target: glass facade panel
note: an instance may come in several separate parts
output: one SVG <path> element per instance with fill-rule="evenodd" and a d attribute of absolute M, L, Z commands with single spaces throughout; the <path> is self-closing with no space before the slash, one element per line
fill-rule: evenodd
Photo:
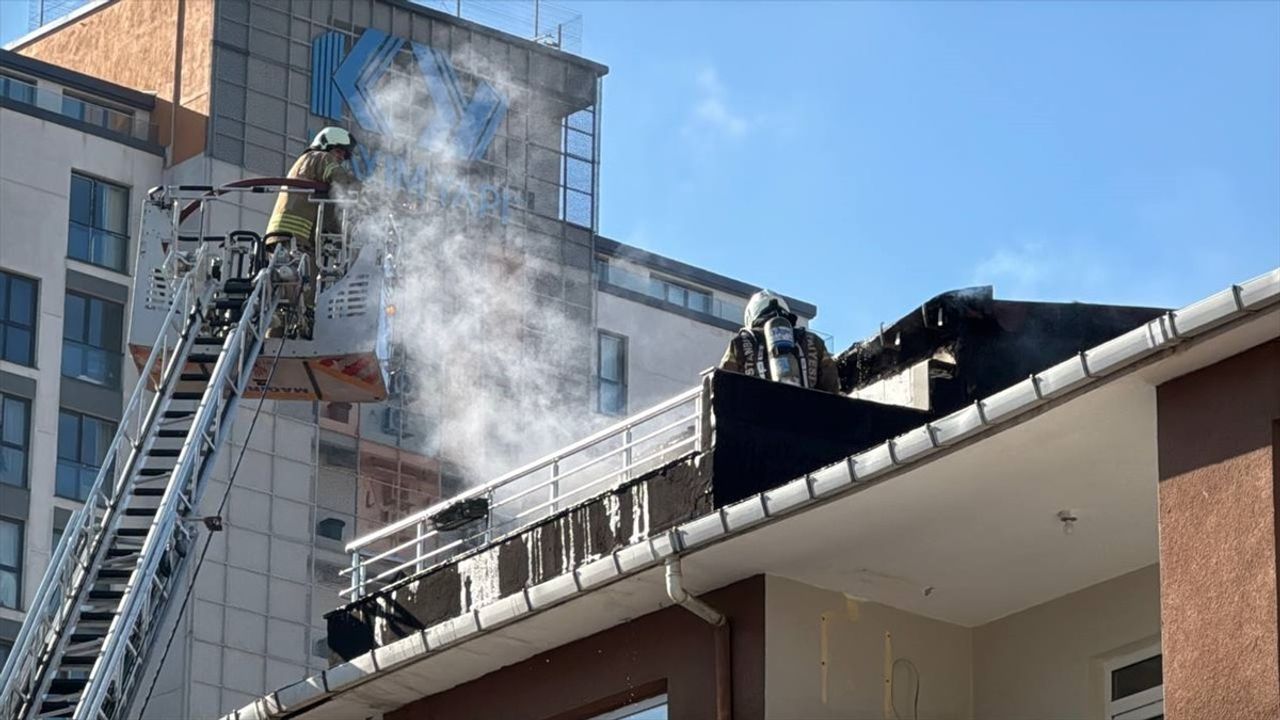
<path fill-rule="evenodd" d="M 111 388 L 119 388 L 120 376 L 123 318 L 123 307 L 117 304 L 91 297 L 68 293 L 64 305 L 64 324 L 62 362 L 62 375 Z"/>
<path fill-rule="evenodd" d="M 21 585 L 23 546 L 23 523 L 6 518 L 0 518 L 0 606 L 19 610 L 21 599 Z"/>
<path fill-rule="evenodd" d="M 58 496 L 80 501 L 86 498 L 97 476 L 116 429 L 113 423 L 62 409 L 59 417 L 58 460 L 55 484 L 55 491 Z"/>
<path fill-rule="evenodd" d="M 0 395 L 0 483 L 21 487 L 26 487 L 27 460 L 29 436 L 30 401 L 12 396 Z"/>
<path fill-rule="evenodd" d="M 127 188 L 73 173 L 71 183 L 68 237 L 68 257 L 122 272 L 126 270 L 129 192 Z"/>
<path fill-rule="evenodd" d="M 0 271 L 0 359 L 28 366 L 34 365 L 34 347 L 37 299 L 37 281 Z"/>

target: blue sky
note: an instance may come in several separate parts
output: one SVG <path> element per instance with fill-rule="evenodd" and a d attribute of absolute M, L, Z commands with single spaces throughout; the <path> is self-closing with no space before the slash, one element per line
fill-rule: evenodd
<path fill-rule="evenodd" d="M 841 348 L 947 288 L 994 283 L 998 297 L 1178 306 L 1280 264 L 1280 3 L 788 3 L 564 2 L 584 15 L 583 54 L 611 66 L 604 91 L 600 219 L 602 234 L 815 302 L 821 307 L 817 326 L 836 335 Z M 25 28 L 26 2 L 0 0 L 0 39 L 8 40 Z"/>
<path fill-rule="evenodd" d="M 602 234 L 816 302 L 820 309 L 817 326 L 836 335 L 841 348 L 945 289 L 994 283 L 998 297 L 1178 306 L 1280 265 L 1280 4 L 1257 2 L 1232 5 L 1180 3 L 621 3 L 583 2 L 584 54 L 611 66 L 604 89 L 600 219 Z"/>

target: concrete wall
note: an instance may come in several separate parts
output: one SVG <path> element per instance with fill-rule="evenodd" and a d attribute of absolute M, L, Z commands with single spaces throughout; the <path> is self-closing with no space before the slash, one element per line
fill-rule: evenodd
<path fill-rule="evenodd" d="M 670 720 L 704 720 L 715 717 L 714 629 L 682 607 L 669 607 L 536 656 L 386 714 L 386 720 L 452 720 L 456 718 L 496 720 L 516 717 L 565 720 L 581 720 L 666 692 Z M 765 663 L 762 653 L 765 647 L 765 577 L 755 575 L 701 597 L 729 618 L 731 628 L 732 716 L 736 720 L 760 720 L 764 717 Z M 809 717 L 792 713 L 789 718 Z"/>
<path fill-rule="evenodd" d="M 1160 572 L 1155 564 L 973 629 L 973 717 L 985 720 L 1019 720 L 1023 718 L 1101 718 L 1103 713 L 1103 662 L 1108 658 L 1134 651 L 1158 641 L 1160 632 Z"/>
<path fill-rule="evenodd" d="M 34 597 L 51 553 L 54 507 L 75 510 L 77 502 L 54 498 L 58 419 L 63 381 L 61 375 L 62 318 L 69 271 L 105 282 L 117 299 L 129 297 L 130 276 L 67 258 L 70 180 L 74 170 L 130 187 L 130 234 L 137 229 L 137 203 L 146 189 L 159 183 L 163 164 L 162 157 L 14 110 L 0 109 L 0 262 L 0 269 L 38 279 L 39 294 L 34 368 L 0 361 L 0 372 L 35 381 L 30 430 L 27 503 L 5 494 L 4 515 L 24 517 L 25 527 L 23 595 L 25 607 Z M 126 361 L 121 385 L 126 389 L 133 384 L 131 369 Z M 0 618 L 20 620 L 22 613 L 0 609 Z M 113 413 L 103 413 L 107 420 L 119 416 L 121 400 L 117 400 Z M 121 391 L 108 391 L 114 397 L 122 397 Z"/>
<path fill-rule="evenodd" d="M 891 633 L 892 657 L 910 660 L 918 668 L 920 680 L 919 717 L 934 720 L 960 720 L 971 717 L 972 632 L 967 628 L 923 617 L 784 578 L 769 575 L 766 586 L 765 639 L 766 719 L 884 718 L 885 633 Z M 910 669 L 900 663 L 894 676 L 894 702 L 901 717 L 912 717 L 914 682 Z"/>
<path fill-rule="evenodd" d="M 1277 591 L 1280 488 L 1280 340 L 1275 340 L 1161 386 L 1158 390 L 1160 560 L 1162 568 L 1162 600 L 1166 718 L 1174 720 L 1280 717 L 1280 635 L 1277 631 Z"/>
<path fill-rule="evenodd" d="M 701 372 L 717 364 L 725 350 L 733 332 L 660 309 L 605 293 L 597 292 L 597 325 L 599 330 L 627 337 L 627 363 L 628 411 L 635 412 L 667 399 L 696 385 Z"/>

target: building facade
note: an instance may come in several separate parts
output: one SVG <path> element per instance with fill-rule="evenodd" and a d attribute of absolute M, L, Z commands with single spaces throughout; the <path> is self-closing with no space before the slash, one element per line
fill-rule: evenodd
<path fill-rule="evenodd" d="M 347 542 L 697 382 L 699 373 L 716 362 L 736 328 L 750 285 L 598 237 L 596 204 L 602 65 L 401 0 L 277 2 L 273 0 L 98 0 L 18 40 L 0 59 L 4 228 L 0 228 L 3 412 L 4 482 L 0 483 L 0 652 L 39 584 L 60 526 L 76 508 L 76 491 L 96 475 L 95 452 L 109 439 L 136 374 L 127 353 L 150 344 L 124 327 L 137 280 L 132 273 L 139 204 L 147 189 L 162 184 L 218 185 L 252 176 L 281 176 L 319 128 L 335 123 L 353 128 L 362 145 L 353 163 L 369 197 L 401 211 L 402 267 L 425 268 L 401 285 L 388 401 L 364 406 L 326 402 L 248 402 L 205 498 L 204 513 L 225 519 L 192 586 L 191 598 L 149 692 L 144 717 L 213 717 L 330 665 L 325 614 L 345 603 Z M 250 194 L 215 208 L 208 231 L 263 230 L 273 198 Z M 509 415 L 568 419 L 544 424 L 556 431 L 533 434 Z M 355 88 L 349 72 L 358 66 L 368 87 Z M 798 300 L 795 308 L 808 320 L 817 309 Z M 427 120 L 449 116 L 444 132 Z M 383 60 L 376 82 L 365 71 Z"/>
<path fill-rule="evenodd" d="M 1277 458 L 1280 454 L 1280 267 L 1177 310 L 998 301 L 966 290 L 933 299 L 841 357 L 842 385 L 893 383 L 923 358 L 929 365 L 925 408 L 815 393 L 729 373 L 712 374 L 698 407 L 703 418 L 695 449 L 460 556 L 401 578 L 360 587 L 356 602 L 330 615 L 331 644 L 345 661 L 306 681 L 283 687 L 228 716 L 228 720 L 502 717 L 651 720 L 722 717 L 751 719 L 912 717 L 992 720 L 1059 717 L 1117 720 L 1272 718 L 1280 711 L 1280 635 L 1277 631 Z M 1040 367 L 1019 381 L 993 376 L 1025 362 Z"/>
<path fill-rule="evenodd" d="M 132 291 L 130 239 L 137 230 L 135 204 L 142 192 L 162 181 L 164 148 L 155 141 L 154 97 L 3 50 L 0 55 L 0 267 L 0 451 L 0 655 L 6 655 L 26 604 L 33 597 L 61 529 L 82 500 L 121 415 L 123 398 L 137 376 L 122 361 L 124 328 Z"/>

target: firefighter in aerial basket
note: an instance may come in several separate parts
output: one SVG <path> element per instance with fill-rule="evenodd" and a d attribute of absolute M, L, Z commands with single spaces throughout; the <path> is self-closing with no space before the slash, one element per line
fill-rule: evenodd
<path fill-rule="evenodd" d="M 309 194 L 281 192 L 278 196 L 263 239 L 271 252 L 281 243 L 295 242 L 297 249 L 306 255 L 309 261 L 309 277 L 304 279 L 302 296 L 305 316 L 300 333 L 304 339 L 310 339 L 314 323 L 314 310 L 317 282 L 319 273 L 316 224 L 322 205 L 311 201 Z M 327 126 L 317 134 L 309 147 L 294 163 L 288 174 L 288 178 L 309 180 L 329 184 L 328 194 L 316 193 L 317 198 L 330 197 L 356 189 L 358 181 L 346 164 L 351 159 L 357 141 L 346 129 Z M 322 233 L 335 234 L 341 232 L 341 213 L 332 205 L 327 205 L 324 210 Z M 276 318 L 267 337 L 282 337 L 284 328 L 281 320 Z"/>
<path fill-rule="evenodd" d="M 744 326 L 731 341 L 719 365 L 722 369 L 802 387 L 839 394 L 839 383 L 836 366 L 822 339 L 813 333 L 796 326 L 796 318 L 783 297 L 768 290 L 762 290 L 751 297 L 744 312 Z"/>

